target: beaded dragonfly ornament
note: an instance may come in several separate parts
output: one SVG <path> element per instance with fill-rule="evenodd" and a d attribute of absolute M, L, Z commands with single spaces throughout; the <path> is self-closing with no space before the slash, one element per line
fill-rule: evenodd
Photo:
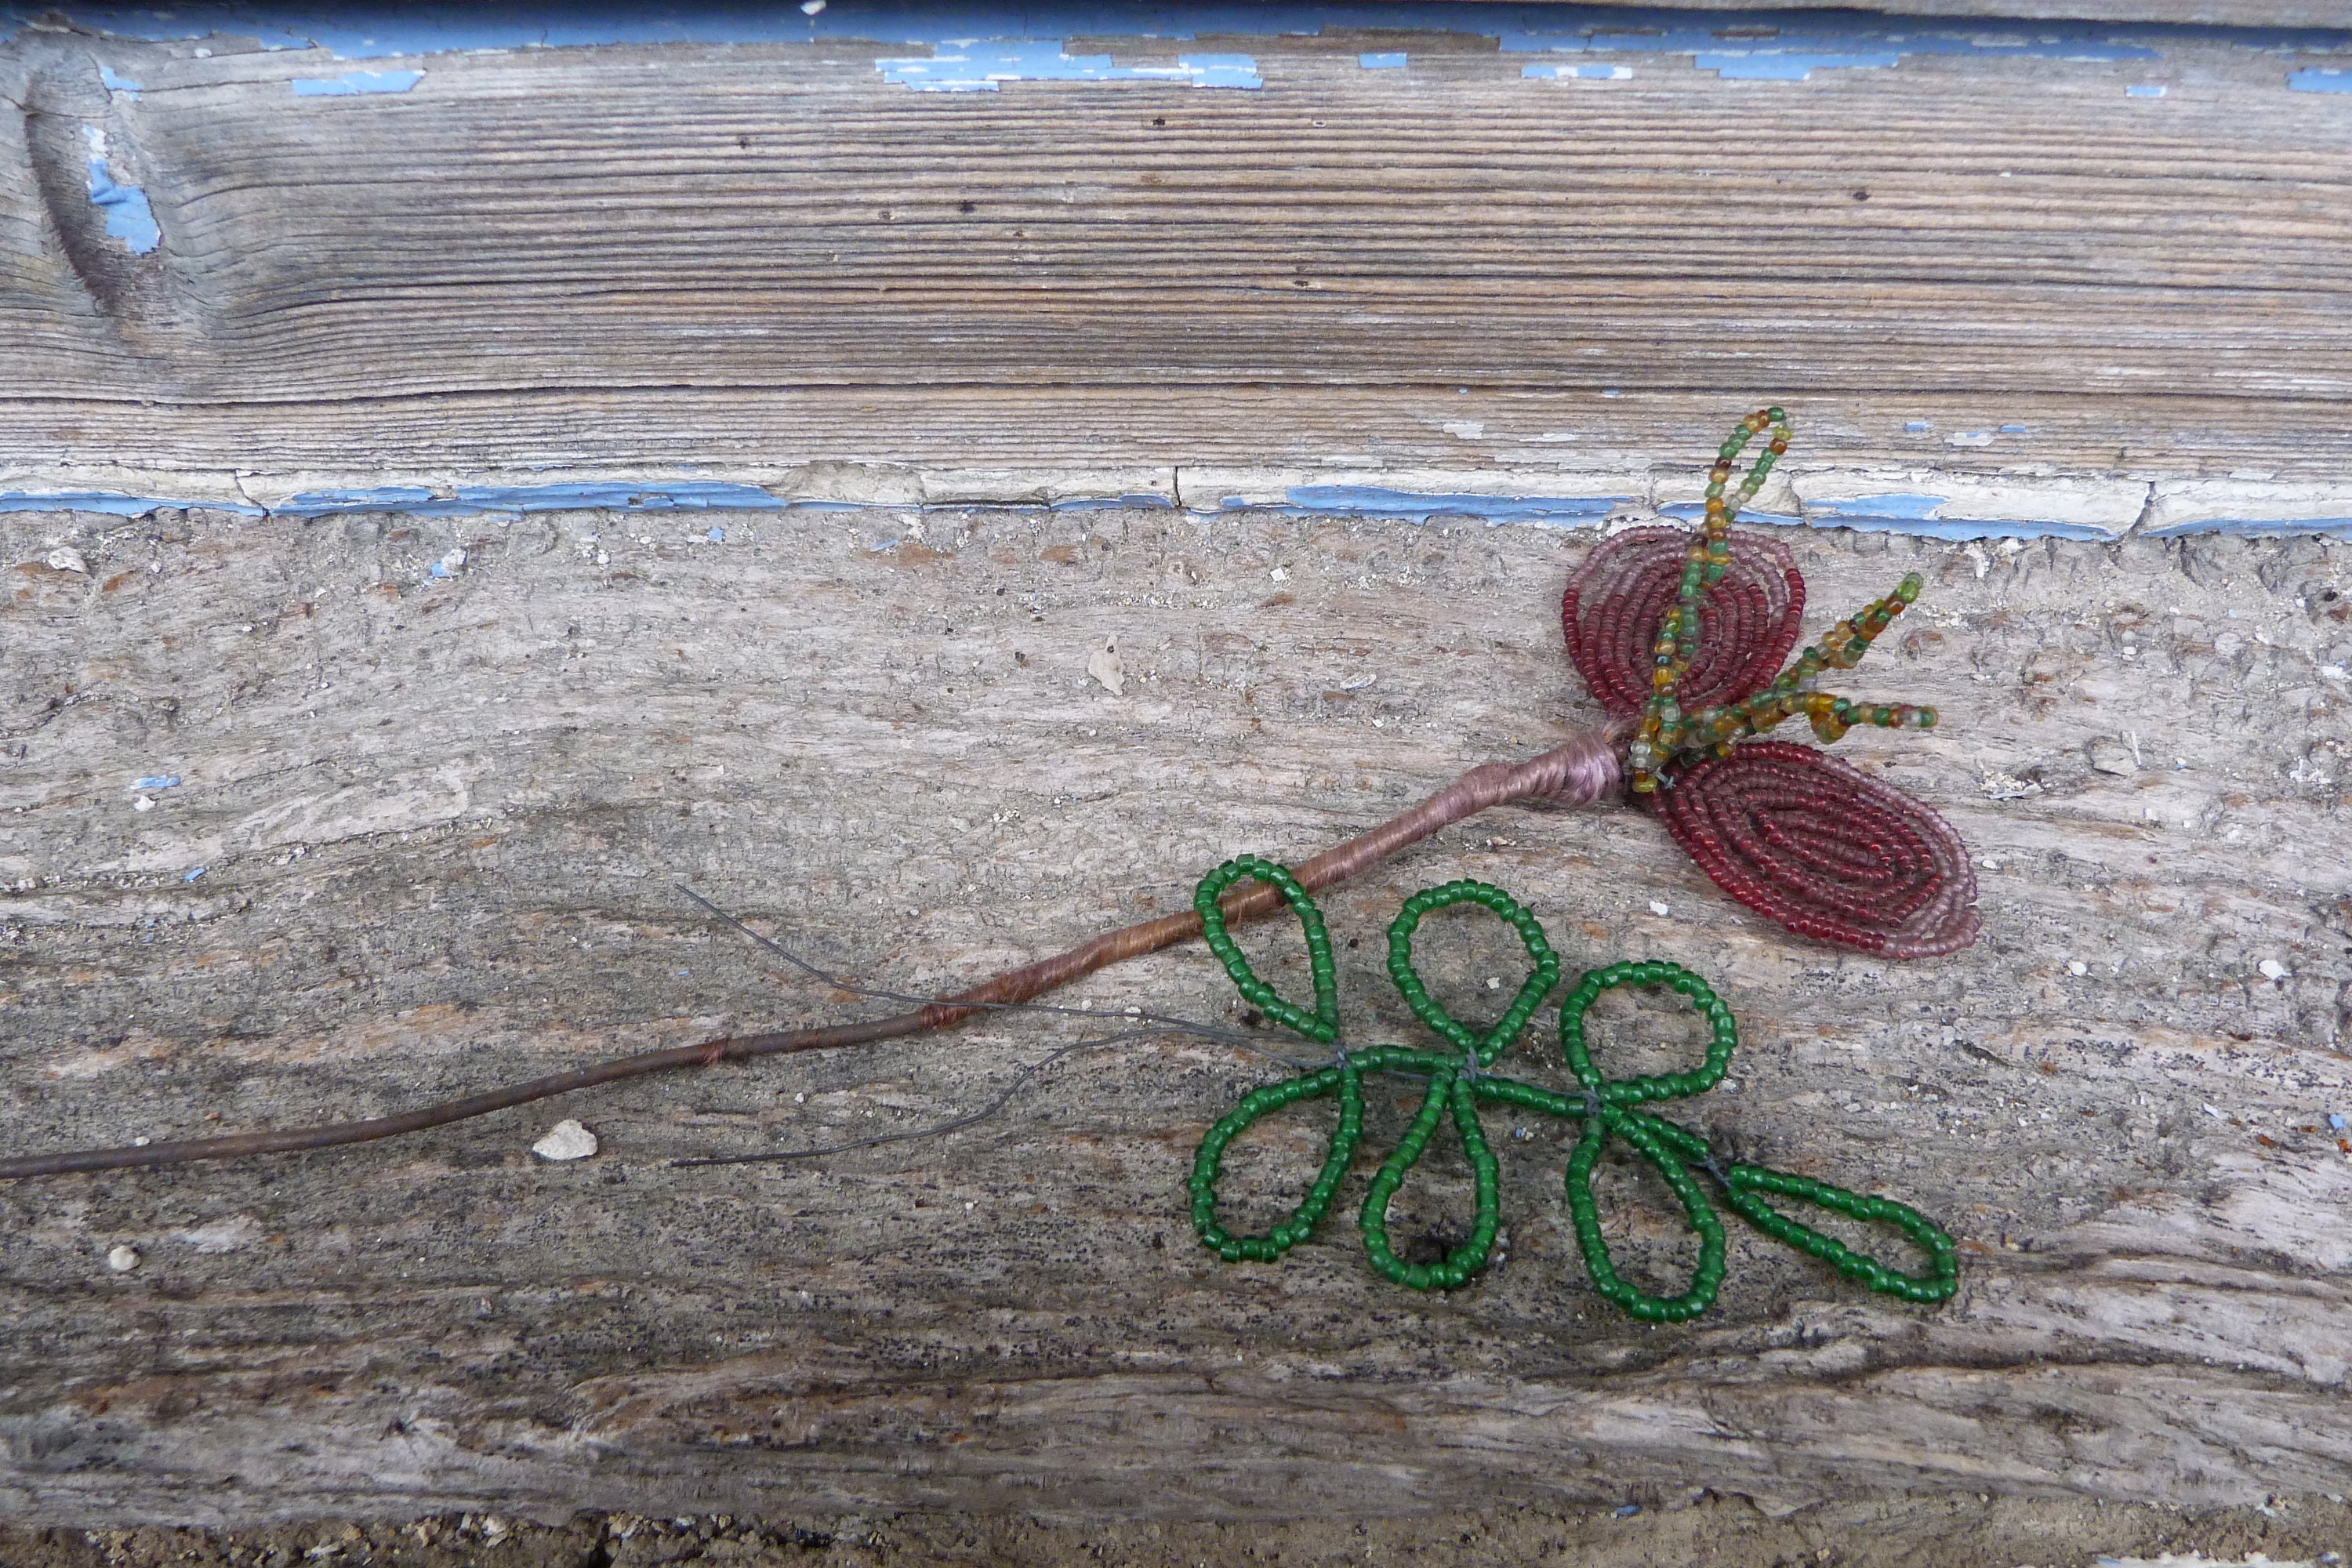
<path fill-rule="evenodd" d="M 1331 1064 L 1251 1091 L 1203 1136 L 1187 1186 L 1198 1237 L 1227 1261 L 1274 1261 L 1312 1234 L 1329 1210 L 1362 1135 L 1364 1075 L 1382 1071 L 1420 1076 L 1427 1085 L 1418 1113 L 1370 1182 L 1357 1221 L 1370 1261 L 1386 1278 L 1414 1289 L 1459 1289 L 1489 1264 L 1499 1232 L 1499 1164 L 1478 1119 L 1482 1100 L 1578 1122 L 1580 1133 L 1564 1175 L 1570 1222 L 1594 1289 L 1642 1321 L 1684 1321 L 1713 1303 L 1727 1269 L 1725 1228 L 1694 1172 L 1709 1174 L 1727 1206 L 1755 1227 L 1878 1292 L 1921 1303 L 1948 1300 L 1958 1286 L 1957 1255 L 1950 1237 L 1915 1208 L 1798 1174 L 1718 1158 L 1704 1138 L 1641 1106 L 1701 1094 L 1722 1079 L 1738 1039 L 1735 1016 L 1697 974 L 1672 963 L 1618 963 L 1587 972 L 1561 1002 L 1558 1035 L 1580 1093 L 1568 1096 L 1489 1071 L 1559 982 L 1560 964 L 1538 920 L 1498 887 L 1461 880 L 1412 894 L 1389 929 L 1388 973 L 1410 1009 L 1448 1047 L 1336 1050 Z M 1735 558 L 1729 523 L 1787 449 L 1787 416 L 1777 406 L 1749 415 L 1722 446 L 1708 478 L 1703 531 L 1640 527 L 1604 542 L 1570 579 L 1561 613 L 1570 656 L 1598 700 L 1620 721 L 1637 719 L 1624 759 L 1631 787 L 1714 880 L 1739 901 L 1815 940 L 1904 959 L 1949 952 L 1975 940 L 1974 880 L 1958 835 L 1923 804 L 1810 748 L 1753 739 L 1801 713 L 1826 743 L 1857 724 L 1929 729 L 1933 708 L 1862 704 L 1820 689 L 1823 670 L 1853 668 L 1921 589 L 1915 574 L 1782 668 L 1797 635 L 1804 585 L 1784 545 L 1748 534 Z M 1282 1026 L 1328 1047 L 1339 1038 L 1334 964 L 1323 919 L 1301 881 L 1282 865 L 1242 856 L 1202 879 L 1193 903 L 1206 942 L 1246 1001 Z M 1290 1217 L 1263 1235 L 1234 1236 L 1218 1220 L 1217 1184 L 1226 1147 L 1266 1114 L 1328 1095 L 1339 1102 L 1324 1163 Z M 1461 902 L 1487 908 L 1518 934 L 1532 967 L 1509 1008 L 1482 1034 L 1458 1022 L 1432 998 L 1412 965 L 1412 939 L 1425 914 Z M 1592 1173 L 1612 1141 L 1625 1143 L 1673 1191 L 1701 1248 L 1686 1290 L 1674 1298 L 1645 1294 L 1617 1271 L 1601 1228 Z M 1613 1079 L 1601 1076 L 1585 1037 L 1588 1009 L 1605 990 L 1665 986 L 1687 998 L 1711 1030 L 1704 1062 L 1694 1071 Z M 1433 1263 L 1401 1260 L 1389 1240 L 1388 1207 L 1443 1124 L 1450 1120 L 1473 1175 L 1475 1210 L 1468 1237 Z M 1301 1010 L 1259 978 L 1229 934 L 1221 896 L 1244 879 L 1274 889 L 1298 918 L 1306 941 L 1316 1006 Z M 1773 1207 L 1767 1194 L 1896 1230 L 1927 1255 L 1925 1271 L 1907 1275 Z M 1735 459 L 1768 426 L 1769 441 L 1731 497 L 1725 494 Z"/>
<path fill-rule="evenodd" d="M 1731 897 L 1811 939 L 1893 958 L 1916 958 L 1954 952 L 1976 939 L 1975 883 L 1958 836 L 1922 803 L 1811 748 L 1758 738 L 1801 712 L 1825 742 L 1856 724 L 1930 728 L 1932 709 L 1861 704 L 1819 689 L 1823 671 L 1852 668 L 1920 589 L 1915 574 L 1780 668 L 1798 637 L 1804 583 L 1784 544 L 1730 524 L 1788 447 L 1787 416 L 1776 407 L 1748 415 L 1721 447 L 1709 475 L 1703 528 L 1639 527 L 1601 542 L 1571 576 L 1561 606 L 1570 655 L 1610 720 L 1523 763 L 1484 763 L 1394 819 L 1268 879 L 1230 876 L 1202 907 L 1108 931 L 1067 951 L 884 1018 L 738 1036 L 626 1056 L 382 1117 L 290 1129 L 0 1158 L 0 1179 L 167 1164 L 327 1148 L 403 1135 L 621 1079 L 812 1050 L 845 1048 L 948 1027 L 986 1011 L 1025 1007 L 1061 985 L 1123 960 L 1262 918 L 1339 883 L 1452 824 L 1507 801 L 1587 806 L 1632 795 Z M 1610 1080 L 1591 1077 L 1576 1046 L 1570 1057 L 1588 1098 L 1513 1100 L 1529 1110 L 1582 1117 L 1605 1135 L 1583 1139 L 1577 1159 L 1618 1137 L 1659 1169 L 1678 1194 L 1719 1268 L 1719 1226 L 1684 1167 L 1704 1146 L 1638 1105 L 1705 1089 L 1721 1064 L 1679 1079 Z M 1830 1239 L 1774 1214 L 1757 1194 L 1766 1191 L 1897 1225 L 1935 1256 L 1937 1230 L 1908 1210 L 1754 1167 L 1730 1166 L 1717 1181 L 1733 1209 L 1766 1231 L 1854 1272 Z M 1476 1147 L 1475 1100 L 1518 1095 L 1483 1069 L 1510 1037 L 1489 1031 L 1477 1051 L 1426 1061 L 1408 1051 L 1382 1067 L 1429 1076 L 1428 1125 L 1452 1111 L 1467 1148 Z M 1599 985 L 1680 984 L 1686 972 L 1619 968 Z M 1935 1289 L 1942 1262 L 1924 1277 L 1856 1275 L 1875 1289 Z M 1734 460 L 1769 428 L 1768 447 L 1727 496 Z M 1585 1252 L 1597 1282 L 1611 1276 L 1596 1232 Z M 1430 1134 L 1414 1132 L 1401 1180 Z M 1335 1092 L 1361 1064 L 1312 1092 Z"/>

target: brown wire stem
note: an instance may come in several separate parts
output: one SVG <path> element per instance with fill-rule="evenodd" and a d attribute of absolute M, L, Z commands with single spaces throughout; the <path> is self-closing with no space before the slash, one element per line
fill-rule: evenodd
<path fill-rule="evenodd" d="M 944 1028 L 985 1010 L 1018 1005 L 1086 974 L 1201 934 L 1201 918 L 1190 910 L 1113 931 L 1055 956 L 997 976 L 966 991 L 898 1015 L 856 1024 L 724 1037 L 705 1044 L 638 1053 L 385 1117 L 280 1131 L 0 1159 L 0 1179 L 92 1171 L 140 1168 L 334 1147 L 407 1134 L 609 1082 L 725 1061 L 858 1046 Z M 1632 724 L 1623 721 L 1587 732 L 1523 764 L 1485 763 L 1402 815 L 1293 868 L 1298 882 L 1311 892 L 1336 885 L 1444 828 L 1496 805 L 1525 798 L 1578 806 L 1613 797 L 1622 785 L 1620 752 Z M 1222 900 L 1229 924 L 1256 919 L 1283 907 L 1276 889 L 1254 882 Z"/>

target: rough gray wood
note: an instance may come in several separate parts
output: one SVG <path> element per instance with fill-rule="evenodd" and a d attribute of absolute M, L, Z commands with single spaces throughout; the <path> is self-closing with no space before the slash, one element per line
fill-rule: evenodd
<path fill-rule="evenodd" d="M 0 134 L 0 484 L 272 503 L 333 488 L 719 477 L 814 498 L 986 500 L 1148 490 L 1216 506 L 1222 472 L 1528 471 L 1572 487 L 1712 446 L 1727 409 L 1783 398 L 1803 408 L 1801 463 L 1979 476 L 2326 482 L 2346 469 L 2352 96 L 2288 89 L 2289 72 L 2352 59 L 2184 33 L 2147 61 L 1907 57 L 1893 69 L 1819 68 L 1809 82 L 1725 80 L 1678 55 L 1628 55 L 1629 81 L 1528 81 L 1523 56 L 1474 33 L 1066 42 L 1130 62 L 1228 46 L 1252 53 L 1263 89 L 1016 81 L 995 92 L 922 94 L 884 80 L 874 61 L 907 45 L 623 47 L 426 56 L 408 93 L 299 98 L 289 82 L 354 68 L 319 51 L 215 52 L 27 31 L 6 45 Z M 114 174 L 145 189 L 163 237 L 147 258 L 106 237 L 85 193 L 89 131 L 104 132 Z M 1409 70 L 1360 69 L 1360 51 L 1408 49 Z M 101 86 L 102 65 L 142 84 L 137 96 Z"/>
<path fill-rule="evenodd" d="M 1963 1293 L 1938 1311 L 1889 1305 L 1738 1231 L 1720 1310 L 1690 1328 L 1643 1328 L 1600 1306 L 1582 1280 L 1558 1194 L 1564 1140 L 1500 1121 L 1509 1258 L 1473 1289 L 1424 1298 L 1379 1280 L 1341 1218 L 1279 1268 L 1223 1266 L 1191 1240 L 1180 1186 L 1201 1129 L 1271 1068 L 1234 1048 L 1171 1036 L 1064 1059 L 1013 1113 L 954 1136 L 793 1165 L 675 1170 L 674 1157 L 808 1146 L 930 1123 L 983 1102 L 1082 1025 L 1014 1020 L 870 1050 L 645 1083 L 398 1142 L 277 1162 L 23 1183 L 0 1193 L 0 1499 L 20 1521 L 242 1520 L 465 1508 L 804 1513 L 926 1505 L 1075 1517 L 1381 1514 L 1485 1500 L 1662 1502 L 1704 1487 L 1767 1503 L 1914 1492 L 2241 1503 L 2347 1487 L 2352 1166 L 2324 1119 L 2352 1109 L 2346 1046 L 2352 923 L 2342 812 L 2352 613 L 2345 551 L 2308 540 L 1967 549 L 1828 531 L 1797 538 L 1819 625 L 1916 567 L 1929 589 L 1853 685 L 1941 707 L 1930 736 L 1854 735 L 1840 750 L 1945 810 L 1981 858 L 1986 940 L 1953 960 L 1893 966 L 1813 948 L 1738 910 L 1635 813 L 1498 810 L 1327 900 L 1359 1037 L 1412 1029 L 1379 973 L 1379 934 L 1403 891 L 1460 874 L 1503 882 L 1539 911 L 1572 964 L 1656 954 L 1712 975 L 1746 1026 L 1737 1081 L 1682 1109 L 1768 1161 L 1914 1201 L 1964 1238 Z M 1482 759 L 1528 755 L 1591 713 L 1559 649 L 1556 595 L 1591 532 L 1137 512 L 775 515 L 656 521 L 583 512 L 524 521 L 2 518 L 0 1068 L 11 1151 L 353 1116 L 731 1027 L 858 1016 L 870 1005 L 793 978 L 675 893 L 683 879 L 828 963 L 911 991 L 948 987 L 1185 899 L 1197 874 L 1240 849 L 1296 857 L 1362 827 Z M 1203 952 L 1188 947 L 1096 977 L 1075 999 L 1230 1020 L 1234 1002 Z M 1665 1280 L 1687 1250 L 1652 1191 L 1612 1171 L 1611 1232 L 1638 1276 Z M 1454 926 L 1428 939 L 1424 973 L 1455 998 L 1508 970 L 1485 931 Z M 1312 1142 L 1304 1121 L 1235 1157 L 1235 1202 L 1265 1215 Z M 1462 1223 L 1464 1172 L 1443 1150 L 1396 1207 L 1406 1241 Z M 560 1167 L 526 1152 L 559 1116 L 584 1119 L 604 1152 Z M 1662 1064 L 1663 1013 L 1613 1029 L 1613 1060 Z M 1405 1113 L 1375 1096 L 1370 1141 L 1392 1139 Z M 1115 640 L 1122 695 L 1086 672 Z"/>

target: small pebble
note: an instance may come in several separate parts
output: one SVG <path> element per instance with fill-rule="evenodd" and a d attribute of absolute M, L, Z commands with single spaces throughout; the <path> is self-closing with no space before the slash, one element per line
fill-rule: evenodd
<path fill-rule="evenodd" d="M 2069 973 L 2075 976 L 2083 976 L 2087 974 L 2087 965 L 2080 961 L 2070 961 L 2067 965 Z"/>
<path fill-rule="evenodd" d="M 2274 959 L 2265 959 L 2257 965 L 2258 973 L 2266 978 L 2275 981 L 2286 977 L 2288 971 L 2283 963 Z"/>
<path fill-rule="evenodd" d="M 106 1258 L 107 1267 L 116 1273 L 128 1273 L 137 1268 L 141 1261 L 141 1255 L 135 1248 L 126 1245 L 117 1245 L 108 1252 Z"/>
<path fill-rule="evenodd" d="M 1663 917 L 1669 916 L 1671 911 L 1669 904 L 1664 900 L 1651 900 L 1648 904 L 1649 909 L 1654 914 Z"/>
<path fill-rule="evenodd" d="M 576 1120 L 567 1119 L 559 1122 L 543 1137 L 532 1145 L 533 1152 L 551 1162 L 572 1161 L 594 1155 L 599 1148 L 597 1137 Z"/>
<path fill-rule="evenodd" d="M 52 550 L 47 555 L 46 563 L 54 570 L 69 572 L 88 575 L 89 570 L 86 560 L 79 551 L 71 547 L 61 546 Z"/>

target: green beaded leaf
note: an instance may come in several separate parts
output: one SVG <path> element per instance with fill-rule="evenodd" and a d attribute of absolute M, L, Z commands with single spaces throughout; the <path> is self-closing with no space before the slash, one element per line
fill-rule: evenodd
<path fill-rule="evenodd" d="M 1334 962 L 1323 917 L 1307 893 L 1286 867 L 1246 854 L 1221 865 L 1197 884 L 1193 905 L 1202 921 L 1204 940 L 1244 999 L 1269 1017 L 1307 1037 L 1328 1046 L 1339 1037 Z M 1271 985 L 1258 977 L 1229 933 L 1220 898 L 1234 883 L 1246 878 L 1274 886 L 1299 919 L 1309 959 L 1316 1007 L 1311 1015 L 1282 998 Z"/>
<path fill-rule="evenodd" d="M 1360 1138 L 1363 1110 L 1360 1075 L 1352 1065 L 1341 1064 L 1253 1090 L 1204 1137 L 1187 1184 L 1193 1224 L 1202 1242 L 1228 1261 L 1273 1261 L 1312 1233 L 1329 1209 Z M 1340 1111 L 1321 1167 L 1307 1194 L 1286 1222 L 1264 1236 L 1232 1236 L 1217 1223 L 1215 1188 L 1225 1148 L 1261 1117 L 1301 1100 L 1337 1093 Z"/>
<path fill-rule="evenodd" d="M 1722 1225 L 1702 1186 L 1671 1149 L 1660 1130 L 1671 1126 L 1645 1113 L 1605 1108 L 1596 1121 L 1590 1121 L 1568 1163 L 1565 1184 L 1571 1222 L 1594 1289 L 1642 1321 L 1684 1321 L 1703 1312 L 1715 1300 L 1726 1272 L 1726 1242 Z M 1700 1237 L 1700 1255 L 1685 1293 L 1675 1298 L 1650 1297 L 1619 1276 L 1601 1232 L 1591 1176 L 1612 1137 L 1621 1138 L 1655 1169 L 1683 1205 L 1689 1228 Z"/>
<path fill-rule="evenodd" d="M 1476 1114 L 1473 1082 L 1441 1066 L 1432 1072 L 1430 1089 L 1412 1126 L 1372 1180 L 1358 1220 L 1367 1253 L 1375 1268 L 1394 1282 L 1419 1290 L 1459 1289 L 1487 1266 L 1499 1231 L 1499 1164 L 1487 1143 Z M 1475 1180 L 1475 1209 L 1471 1236 L 1437 1264 L 1409 1264 L 1396 1258 L 1388 1237 L 1387 1208 L 1449 1111 Z"/>
<path fill-rule="evenodd" d="M 1872 1290 L 1921 1303 L 1941 1302 L 1956 1293 L 1958 1279 L 1957 1251 L 1951 1237 L 1921 1213 L 1895 1201 L 1861 1194 L 1808 1177 L 1737 1163 L 1725 1170 L 1727 1203 L 1761 1232 L 1823 1261 Z M 1852 1249 L 1837 1239 L 1787 1216 L 1762 1199 L 1759 1192 L 1797 1200 L 1864 1222 L 1890 1224 L 1928 1256 L 1928 1268 L 1922 1274 L 1906 1274 Z"/>
<path fill-rule="evenodd" d="M 1538 920 L 1502 889 L 1481 881 L 1458 880 L 1412 894 L 1388 930 L 1388 968 L 1392 981 L 1415 1016 L 1465 1054 L 1475 1048 L 1481 1066 L 1491 1064 L 1517 1035 L 1559 982 L 1560 963 Z M 1481 1036 L 1455 1020 L 1429 994 L 1412 964 L 1412 940 L 1423 918 L 1433 910 L 1466 902 L 1486 908 L 1514 929 L 1528 954 L 1531 969 L 1503 1016 Z"/>
<path fill-rule="evenodd" d="M 1327 1216 L 1362 1135 L 1362 1075 L 1387 1072 L 1421 1076 L 1429 1087 L 1412 1125 L 1372 1178 L 1358 1220 L 1370 1261 L 1390 1280 L 1417 1289 L 1459 1289 L 1488 1265 L 1499 1229 L 1499 1166 L 1477 1116 L 1481 1100 L 1581 1124 L 1581 1134 L 1565 1169 L 1565 1200 L 1594 1289 L 1639 1321 L 1685 1321 L 1714 1302 L 1726 1274 L 1724 1224 L 1694 1170 L 1712 1173 L 1730 1207 L 1762 1233 L 1818 1258 L 1873 1290 L 1924 1304 L 1947 1300 L 1957 1289 L 1957 1255 L 1950 1237 L 1915 1209 L 1790 1173 L 1717 1161 L 1705 1137 L 1637 1107 L 1700 1093 L 1721 1080 L 1738 1039 L 1732 1013 L 1696 973 L 1668 962 L 1622 963 L 1587 972 L 1561 1004 L 1559 1037 L 1581 1092 L 1570 1095 L 1486 1072 L 1558 982 L 1559 963 L 1536 920 L 1498 888 L 1459 880 L 1413 894 L 1390 928 L 1389 973 L 1413 1013 L 1452 1049 L 1377 1046 L 1341 1055 L 1334 1065 L 1252 1090 L 1204 1135 L 1186 1186 L 1201 1241 L 1228 1261 L 1275 1261 Z M 1242 856 L 1202 879 L 1194 899 L 1210 945 L 1246 999 L 1287 1027 L 1327 1045 L 1339 1037 L 1335 968 L 1320 913 L 1289 871 L 1267 860 Z M 1337 1096 L 1340 1112 L 1319 1173 L 1288 1219 L 1264 1235 L 1234 1237 L 1218 1224 L 1215 1189 L 1225 1148 L 1263 1117 L 1307 1099 Z M 1502 1019 L 1479 1036 L 1430 998 L 1412 965 L 1412 941 L 1425 914 L 1462 901 L 1481 904 L 1517 931 L 1531 960 L 1531 972 Z M 1667 1183 L 1701 1245 L 1687 1290 L 1676 1297 L 1650 1296 L 1620 1276 L 1602 1234 L 1592 1173 L 1612 1140 L 1621 1140 Z M 1706 1058 L 1694 1071 L 1606 1079 L 1592 1061 L 1583 1022 L 1601 992 L 1622 985 L 1665 986 L 1684 995 L 1711 1026 Z M 1409 1264 L 1396 1257 L 1388 1234 L 1388 1207 L 1449 1119 L 1474 1175 L 1476 1208 L 1469 1238 L 1435 1264 Z M 1244 877 L 1275 886 L 1299 918 L 1307 941 L 1318 1005 L 1311 1015 L 1284 1001 L 1255 973 L 1229 936 L 1218 898 Z M 1929 1256 L 1926 1272 L 1906 1275 L 1775 1209 L 1766 1194 L 1894 1227 Z"/>
<path fill-rule="evenodd" d="M 1723 1077 L 1738 1041 L 1737 1026 L 1730 1011 L 1696 973 L 1669 962 L 1622 963 L 1587 972 L 1561 1003 L 1559 1028 L 1566 1061 L 1580 1083 L 1612 1105 L 1628 1106 L 1644 1101 L 1687 1097 L 1712 1089 Z M 1711 1036 L 1705 1061 L 1694 1072 L 1606 1081 L 1591 1060 L 1583 1025 L 1588 1009 L 1603 991 L 1625 985 L 1667 986 L 1685 996 L 1710 1026 Z"/>

